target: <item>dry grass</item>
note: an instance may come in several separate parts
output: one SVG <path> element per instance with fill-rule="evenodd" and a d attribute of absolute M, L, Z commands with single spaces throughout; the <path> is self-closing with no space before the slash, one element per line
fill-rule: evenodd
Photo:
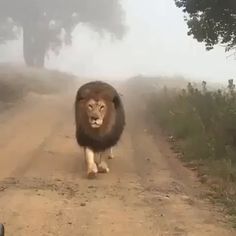
<path fill-rule="evenodd" d="M 76 81 L 74 76 L 59 72 L 55 71 L 52 71 L 44 69 L 38 69 L 21 66 L 2 64 L 0 66 L 0 107 L 3 108 L 8 107 L 8 104 L 13 104 L 23 99 L 28 93 L 47 94 L 57 93 L 66 91 L 73 87 Z"/>

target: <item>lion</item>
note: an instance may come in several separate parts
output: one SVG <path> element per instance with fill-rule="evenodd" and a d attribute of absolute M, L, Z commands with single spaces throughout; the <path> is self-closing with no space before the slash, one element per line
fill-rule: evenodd
<path fill-rule="evenodd" d="M 118 143 L 125 127 L 125 111 L 120 96 L 114 87 L 107 83 L 100 81 L 94 81 L 85 84 L 80 87 L 77 92 L 75 102 L 75 114 L 76 138 L 78 145 L 84 148 L 84 154 L 87 167 L 87 174 L 88 178 L 93 178 L 97 176 L 97 173 L 108 173 L 109 169 L 107 164 L 103 159 L 104 155 L 103 154 L 108 151 L 108 158 L 112 160 L 113 156 L 112 147 Z M 98 160 L 94 158 L 98 156 Z"/>

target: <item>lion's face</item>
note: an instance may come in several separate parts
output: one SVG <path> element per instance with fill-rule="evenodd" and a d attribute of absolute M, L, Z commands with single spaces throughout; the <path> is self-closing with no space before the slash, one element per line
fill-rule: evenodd
<path fill-rule="evenodd" d="M 86 103 L 86 110 L 88 117 L 89 124 L 90 124 L 92 128 L 97 128 L 101 127 L 104 121 L 105 116 L 107 112 L 108 107 L 105 101 L 101 99 L 97 100 L 91 99 Z"/>

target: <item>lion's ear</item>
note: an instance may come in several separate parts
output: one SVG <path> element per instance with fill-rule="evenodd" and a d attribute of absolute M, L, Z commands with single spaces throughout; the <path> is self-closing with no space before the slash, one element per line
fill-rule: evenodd
<path fill-rule="evenodd" d="M 82 101 L 83 100 L 87 97 L 90 92 L 90 89 L 83 89 L 85 90 L 81 90 L 77 92 L 77 96 L 76 100 L 78 101 Z"/>
<path fill-rule="evenodd" d="M 84 98 L 85 97 L 81 96 L 82 95 L 78 93 L 76 97 L 76 101 L 79 102 L 83 100 Z"/>
<path fill-rule="evenodd" d="M 119 96 L 116 95 L 115 97 L 114 95 L 113 102 L 116 109 L 120 106 L 120 100 Z"/>

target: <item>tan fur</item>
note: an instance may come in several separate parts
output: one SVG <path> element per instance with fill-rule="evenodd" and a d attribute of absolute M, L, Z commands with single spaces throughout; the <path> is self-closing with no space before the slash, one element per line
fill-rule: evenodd
<path fill-rule="evenodd" d="M 97 96 L 96 99 L 98 101 L 94 101 L 96 100 L 91 98 L 83 100 L 79 105 L 81 110 L 84 112 L 80 112 L 78 115 L 80 125 L 84 125 L 83 126 L 86 130 L 86 131 L 92 135 L 98 133 L 96 132 L 103 133 L 110 132 L 111 129 L 115 121 L 114 118 L 114 113 L 115 111 L 114 106 L 111 102 Z M 97 118 L 96 122 L 98 122 L 98 127 L 93 128 L 92 123 L 93 125 L 92 117 Z M 103 105 L 105 107 L 102 109 Z M 95 128 L 100 128 L 99 130 Z"/>
<path fill-rule="evenodd" d="M 87 103 L 86 104 L 86 109 L 90 126 L 93 128 L 98 128 L 102 125 L 107 112 L 108 107 L 106 103 L 103 99 L 96 101 L 93 99 L 89 99 Z"/>

